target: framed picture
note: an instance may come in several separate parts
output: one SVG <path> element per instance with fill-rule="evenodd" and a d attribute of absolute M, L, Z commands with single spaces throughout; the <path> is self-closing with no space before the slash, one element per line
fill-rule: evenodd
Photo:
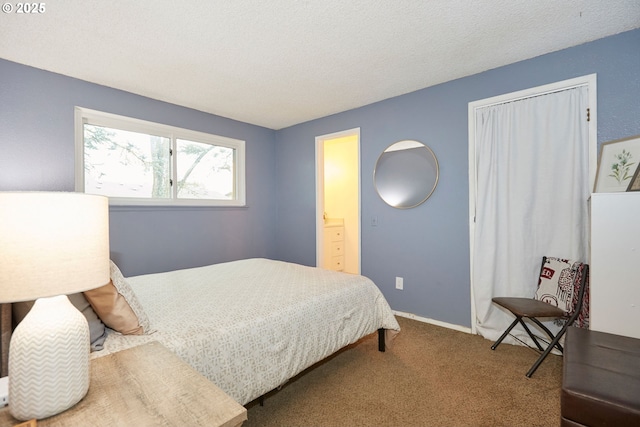
<path fill-rule="evenodd" d="M 638 173 L 634 174 L 640 163 L 640 135 L 632 137 L 609 142 L 602 144 L 598 164 L 594 192 L 622 192 L 627 191 L 631 183 L 636 181 Z"/>
<path fill-rule="evenodd" d="M 640 162 L 638 162 L 638 166 L 627 188 L 627 191 L 640 191 Z"/>

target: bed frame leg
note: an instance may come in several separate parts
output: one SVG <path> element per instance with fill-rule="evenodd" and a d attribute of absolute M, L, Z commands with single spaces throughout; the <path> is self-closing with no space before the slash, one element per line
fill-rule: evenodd
<path fill-rule="evenodd" d="M 384 328 L 380 328 L 379 330 L 378 328 L 378 350 L 381 352 L 385 352 L 385 330 Z"/>

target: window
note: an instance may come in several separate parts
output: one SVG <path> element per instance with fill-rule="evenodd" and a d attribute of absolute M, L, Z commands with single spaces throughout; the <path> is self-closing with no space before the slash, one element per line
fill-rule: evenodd
<path fill-rule="evenodd" d="M 244 141 L 174 127 L 76 107 L 76 191 L 108 196 L 112 205 L 188 205 L 245 206 L 244 151 Z"/>

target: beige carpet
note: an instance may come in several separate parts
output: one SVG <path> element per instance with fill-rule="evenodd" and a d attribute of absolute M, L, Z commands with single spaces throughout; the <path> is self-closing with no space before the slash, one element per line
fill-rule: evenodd
<path fill-rule="evenodd" d="M 377 351 L 377 334 L 371 335 L 306 371 L 285 385 L 282 389 L 267 396 L 262 407 L 256 401 L 248 404 L 248 421 L 242 425 L 248 427 L 291 426 L 558 426 L 560 418 L 560 390 L 562 374 L 562 360 L 561 356 L 549 355 L 530 380 L 524 375 L 537 358 L 537 352 L 525 347 L 503 344 L 494 351 L 490 350 L 491 342 L 480 337 L 399 317 L 402 332 L 398 335 L 392 348 L 383 353 Z"/>

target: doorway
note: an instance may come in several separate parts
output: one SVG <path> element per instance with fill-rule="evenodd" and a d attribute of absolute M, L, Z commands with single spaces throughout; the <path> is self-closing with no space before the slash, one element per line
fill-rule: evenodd
<path fill-rule="evenodd" d="M 361 245 L 360 184 L 360 128 L 339 132 L 316 137 L 316 266 L 329 269 L 331 264 L 326 249 L 333 243 L 325 240 L 325 228 L 337 224 L 343 224 L 344 233 L 341 248 L 344 257 L 341 271 L 354 274 L 360 274 L 361 269 L 360 250 Z"/>

